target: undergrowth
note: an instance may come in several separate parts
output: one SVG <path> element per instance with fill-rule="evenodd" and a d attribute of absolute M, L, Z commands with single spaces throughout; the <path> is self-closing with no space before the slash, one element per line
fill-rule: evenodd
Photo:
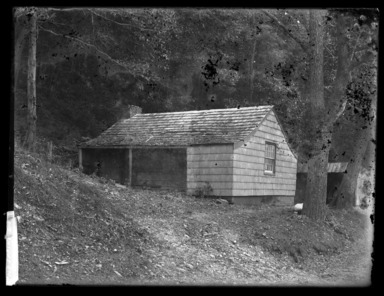
<path fill-rule="evenodd" d="M 157 250 L 159 256 L 164 256 L 162 249 L 168 250 L 168 245 L 155 235 L 165 230 L 160 227 L 160 222 L 172 228 L 171 233 L 180 233 L 181 237 L 187 238 L 186 247 L 214 254 L 228 252 L 232 247 L 234 241 L 227 241 L 227 235 L 234 236 L 237 244 L 247 247 L 257 246 L 283 261 L 287 255 L 294 265 L 307 265 L 310 270 L 325 256 L 331 256 L 342 251 L 346 244 L 354 241 L 357 236 L 365 227 L 363 215 L 355 211 L 337 210 L 328 209 L 326 220 L 322 222 L 315 222 L 302 215 L 295 214 L 292 208 L 264 205 L 255 207 L 236 205 L 218 204 L 209 199 L 191 197 L 181 193 L 166 192 L 151 190 L 120 188 L 110 181 L 99 177 L 84 175 L 77 169 L 65 168 L 36 153 L 30 153 L 16 146 L 15 152 L 14 181 L 15 213 L 22 218 L 18 222 L 20 259 L 20 278 L 30 281 L 51 280 L 56 277 L 74 279 L 74 274 L 79 276 L 81 280 L 95 278 L 117 282 L 135 278 L 149 278 L 155 262 L 150 261 L 149 249 L 153 248 Z M 198 193 L 197 197 L 209 196 L 212 189 L 207 183 Z M 150 221 L 156 230 L 152 233 L 138 221 Z M 53 262 L 70 262 L 65 269 Z M 210 246 L 206 244 L 206 239 L 211 240 Z"/>

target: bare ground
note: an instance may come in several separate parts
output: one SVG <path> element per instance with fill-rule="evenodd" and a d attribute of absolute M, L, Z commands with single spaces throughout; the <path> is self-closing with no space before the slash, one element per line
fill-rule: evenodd
<path fill-rule="evenodd" d="M 21 218 L 18 224 L 20 268 L 18 284 L 69 284 L 92 285 L 217 285 L 350 286 L 365 286 L 370 284 L 372 227 L 367 211 L 329 211 L 326 222 L 317 223 L 294 213 L 290 207 L 279 207 L 268 204 L 257 206 L 231 205 L 208 199 L 199 199 L 180 192 L 125 188 L 103 179 L 89 176 L 48 163 L 36 156 L 18 150 L 15 154 L 15 214 Z"/>

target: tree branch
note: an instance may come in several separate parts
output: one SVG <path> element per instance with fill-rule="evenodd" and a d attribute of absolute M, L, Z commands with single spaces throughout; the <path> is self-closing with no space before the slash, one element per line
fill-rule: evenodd
<path fill-rule="evenodd" d="M 43 21 L 45 22 L 39 21 L 39 23 L 46 23 L 55 25 L 68 26 L 66 27 L 70 26 L 70 25 L 62 23 L 55 22 L 51 20 L 47 20 L 49 21 Z"/>
<path fill-rule="evenodd" d="M 49 11 L 65 11 L 63 12 L 70 11 L 84 11 L 84 8 L 75 8 L 77 7 L 71 8 L 61 8 L 51 7 L 47 7 L 49 8 L 45 8 Z"/>
<path fill-rule="evenodd" d="M 53 31 L 49 29 L 47 29 L 41 26 L 39 26 L 40 29 L 44 31 L 48 32 L 54 35 L 77 41 L 89 47 L 91 47 L 93 48 L 101 54 L 105 56 L 109 59 L 118 63 L 117 61 L 116 61 L 110 56 L 106 53 L 97 48 L 96 46 L 78 38 L 74 37 L 64 34 L 60 34 Z"/>
<path fill-rule="evenodd" d="M 157 30 L 139 27 L 131 24 L 126 23 L 122 23 L 109 18 L 104 16 L 100 14 L 95 12 L 96 11 L 91 9 L 85 8 L 47 8 L 48 11 L 60 11 L 64 12 L 71 11 L 80 11 L 84 13 L 84 10 L 87 10 L 92 13 L 104 19 L 112 22 L 119 25 L 123 26 L 127 26 L 136 28 L 141 30 L 148 31 L 157 32 Z M 109 11 L 114 11 L 116 10 L 106 8 L 102 10 Z"/>
<path fill-rule="evenodd" d="M 39 26 L 39 29 L 50 33 L 56 36 L 58 36 L 73 40 L 78 42 L 88 47 L 92 48 L 105 57 L 119 66 L 120 66 L 123 68 L 132 70 L 131 68 L 126 65 L 122 62 L 113 58 L 109 55 L 103 51 L 101 50 L 93 44 L 87 42 L 81 39 L 71 36 L 63 34 L 60 34 L 53 31 L 45 28 L 41 26 Z"/>
<path fill-rule="evenodd" d="M 374 56 L 374 53 L 370 51 L 367 50 L 365 54 L 359 59 L 356 58 L 356 61 L 351 63 L 351 70 L 356 68 L 362 65 L 363 64 L 365 64 L 370 63 Z"/>
<path fill-rule="evenodd" d="M 335 117 L 335 123 L 338 119 L 342 114 L 345 110 L 347 102 L 347 100 L 346 98 L 343 102 L 341 107 L 337 113 Z"/>
<path fill-rule="evenodd" d="M 90 12 L 96 15 L 97 16 L 114 23 L 123 26 L 127 26 L 136 28 L 141 30 L 148 31 L 156 32 L 156 30 L 152 29 L 143 28 L 141 27 L 135 26 L 131 24 L 126 23 L 122 23 L 111 19 L 104 16 L 95 12 L 94 10 L 88 9 L 86 9 Z"/>
<path fill-rule="evenodd" d="M 56 36 L 58 36 L 73 40 L 78 42 L 88 47 L 92 48 L 103 56 L 109 60 L 127 71 L 131 74 L 137 77 L 138 76 L 148 81 L 151 79 L 155 79 L 153 77 L 149 78 L 145 75 L 145 71 L 137 71 L 135 70 L 136 66 L 135 64 L 130 64 L 120 60 L 113 58 L 108 54 L 105 52 L 101 50 L 96 46 L 79 38 L 78 38 L 64 34 L 60 34 L 53 31 L 45 28 L 39 25 L 39 29 L 50 33 Z"/>
<path fill-rule="evenodd" d="M 334 60 L 336 57 L 326 45 L 324 45 L 324 47 L 332 57 Z"/>
<path fill-rule="evenodd" d="M 360 32 L 357 39 L 354 47 L 352 52 L 350 61 L 352 62 L 353 61 L 353 57 L 354 57 L 357 45 L 359 40 L 362 33 L 362 31 L 360 31 Z"/>
<path fill-rule="evenodd" d="M 276 17 L 267 11 L 266 10 L 262 10 L 263 13 L 265 14 L 275 22 L 277 23 L 277 24 L 284 32 L 286 34 L 299 44 L 304 51 L 305 52 L 307 53 L 308 51 L 308 47 L 298 38 L 293 34 L 292 34 L 290 30 L 286 28 L 286 26 L 279 21 Z"/>

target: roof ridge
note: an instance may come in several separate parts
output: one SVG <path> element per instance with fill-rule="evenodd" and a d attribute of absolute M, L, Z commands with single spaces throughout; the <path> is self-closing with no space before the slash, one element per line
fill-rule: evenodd
<path fill-rule="evenodd" d="M 232 108 L 214 109 L 202 110 L 198 110 L 180 111 L 173 112 L 173 111 L 168 112 L 150 113 L 141 113 L 134 115 L 141 115 L 160 114 L 171 114 L 190 113 L 208 112 L 227 111 L 231 111 L 241 109 L 259 109 L 266 108 L 271 109 L 275 106 L 273 105 L 263 105 L 259 106 L 252 106 L 244 107 L 236 108 L 238 107 Z"/>

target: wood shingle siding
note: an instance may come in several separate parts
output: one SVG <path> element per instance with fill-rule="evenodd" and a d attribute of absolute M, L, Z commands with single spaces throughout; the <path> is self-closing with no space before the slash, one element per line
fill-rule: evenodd
<path fill-rule="evenodd" d="M 233 189 L 232 193 L 234 197 L 235 196 L 274 196 L 272 195 L 281 196 L 294 196 L 295 194 L 295 190 L 280 190 L 274 189 L 276 190 L 270 189 L 271 190 L 265 189 Z"/>
<path fill-rule="evenodd" d="M 231 182 L 225 181 L 212 181 L 208 183 L 212 186 L 212 187 L 214 191 L 214 196 L 217 189 L 225 189 L 232 190 L 232 186 Z M 195 189 L 205 185 L 205 182 L 207 181 L 195 181 L 190 184 L 188 188 Z"/>
<path fill-rule="evenodd" d="M 233 168 L 229 167 L 222 168 L 214 167 L 207 168 L 203 168 L 199 167 L 201 168 L 187 168 L 187 175 L 193 175 L 200 174 L 205 175 L 212 174 L 231 175 L 232 175 Z"/>
<path fill-rule="evenodd" d="M 219 154 L 232 154 L 233 152 L 233 145 L 211 145 L 209 146 L 191 146 L 188 150 L 188 155 L 196 155 Z"/>
<path fill-rule="evenodd" d="M 232 182 L 233 177 L 232 175 L 228 175 L 216 174 L 217 175 L 211 174 L 198 174 L 196 175 L 191 175 L 187 176 L 187 181 L 190 182 L 210 182 L 208 183 L 215 182 Z"/>
<path fill-rule="evenodd" d="M 209 161 L 207 160 L 203 160 L 201 161 L 188 162 L 188 168 L 196 168 L 194 169 L 200 168 L 204 168 L 208 169 L 215 168 L 223 168 L 232 167 L 233 160 L 211 160 Z"/>
<path fill-rule="evenodd" d="M 233 145 L 211 145 L 209 146 L 188 147 L 187 150 L 187 191 L 190 193 L 194 193 L 194 191 L 200 187 L 205 186 L 207 181 L 213 190 L 212 194 L 214 195 L 231 196 L 232 189 L 233 169 Z"/>
<path fill-rule="evenodd" d="M 229 159 L 233 159 L 233 154 L 226 153 L 220 154 L 222 153 L 211 153 L 209 154 L 191 154 L 187 156 L 187 160 L 190 162 L 203 161 L 225 161 Z"/>
<path fill-rule="evenodd" d="M 273 195 L 292 196 L 295 194 L 297 161 L 290 149 L 283 133 L 272 110 L 265 118 L 257 130 L 244 144 L 237 147 L 235 144 L 233 166 L 233 196 Z M 265 142 L 270 142 L 276 144 L 275 172 L 272 176 L 264 172 L 265 150 Z"/>
<path fill-rule="evenodd" d="M 245 183 L 249 182 L 250 183 L 255 183 L 255 182 L 259 184 L 266 183 L 274 183 L 278 182 L 280 184 L 288 184 L 293 185 L 297 184 L 295 179 L 278 177 L 272 178 L 270 178 L 266 176 L 257 176 L 239 175 L 235 175 L 234 174 L 233 179 L 234 182 Z"/>

